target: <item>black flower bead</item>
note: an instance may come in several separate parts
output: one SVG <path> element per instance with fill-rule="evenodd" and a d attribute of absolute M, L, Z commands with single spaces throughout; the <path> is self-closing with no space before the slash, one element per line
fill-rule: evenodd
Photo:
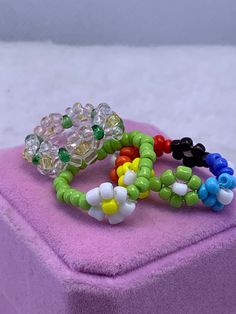
<path fill-rule="evenodd" d="M 183 137 L 185 138 L 182 138 L 180 142 L 181 144 L 181 148 L 183 151 L 187 151 L 191 149 L 193 145 L 193 143 L 192 139 L 188 137 Z"/>

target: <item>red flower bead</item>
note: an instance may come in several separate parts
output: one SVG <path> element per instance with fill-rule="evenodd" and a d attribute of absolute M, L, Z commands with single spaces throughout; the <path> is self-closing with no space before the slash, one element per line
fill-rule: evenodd
<path fill-rule="evenodd" d="M 168 154 L 171 153 L 171 143 L 172 141 L 168 139 L 169 140 L 165 140 L 165 142 L 163 151 Z"/>

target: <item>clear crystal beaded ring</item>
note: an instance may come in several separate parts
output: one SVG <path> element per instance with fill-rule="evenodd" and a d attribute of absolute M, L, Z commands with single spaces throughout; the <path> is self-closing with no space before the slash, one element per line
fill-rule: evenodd
<path fill-rule="evenodd" d="M 66 114 L 54 113 L 42 118 L 40 125 L 35 127 L 34 132 L 25 137 L 25 147 L 23 155 L 27 161 L 35 165 L 41 174 L 51 177 L 55 177 L 69 165 L 79 168 L 92 163 L 97 159 L 97 152 L 102 146 L 105 141 L 109 139 L 121 140 L 124 130 L 124 125 L 122 120 L 107 104 L 103 103 L 99 104 L 96 108 L 90 104 L 83 106 L 78 102 L 72 107 L 66 108 Z"/>

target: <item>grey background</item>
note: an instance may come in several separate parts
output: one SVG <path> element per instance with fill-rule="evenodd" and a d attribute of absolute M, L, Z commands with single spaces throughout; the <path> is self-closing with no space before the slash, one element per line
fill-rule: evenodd
<path fill-rule="evenodd" d="M 139 45 L 194 44 L 236 44 L 236 0 L 230 0 L 148 0 L 63 0 L 59 1 L 41 0 L 0 0 L 0 40 L 12 41 L 17 40 L 50 40 L 57 43 L 68 44 L 89 45 L 104 44 Z"/>

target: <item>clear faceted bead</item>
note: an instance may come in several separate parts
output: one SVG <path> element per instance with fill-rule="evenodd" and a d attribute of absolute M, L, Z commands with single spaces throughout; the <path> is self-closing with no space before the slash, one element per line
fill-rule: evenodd
<path fill-rule="evenodd" d="M 44 129 L 42 126 L 36 126 L 34 129 L 34 134 L 35 134 L 40 137 L 43 136 L 45 130 Z"/>
<path fill-rule="evenodd" d="M 84 159 L 87 165 L 88 165 L 95 161 L 97 157 L 97 155 L 96 151 L 92 151 L 89 155 L 87 155 Z"/>
<path fill-rule="evenodd" d="M 43 127 L 45 131 L 50 125 L 51 121 L 51 119 L 47 116 L 46 116 L 42 118 L 40 122 L 40 123 L 42 127 L 42 129 Z"/>
<path fill-rule="evenodd" d="M 59 113 L 51 113 L 49 116 L 50 120 L 53 122 L 55 123 L 53 124 L 61 123 L 62 117 L 63 116 Z"/>
<path fill-rule="evenodd" d="M 80 167 L 82 165 L 82 161 L 81 157 L 75 154 L 73 154 L 71 155 L 71 159 L 69 163 L 69 164 L 76 167 Z"/>
<path fill-rule="evenodd" d="M 109 105 L 105 103 L 100 103 L 102 104 L 99 104 L 97 109 L 98 111 L 99 112 L 105 115 L 110 115 L 112 111 L 111 110 L 110 106 Z"/>
<path fill-rule="evenodd" d="M 51 156 L 49 155 L 43 155 L 40 160 L 40 168 L 45 172 L 47 172 L 51 170 L 53 166 L 53 160 Z"/>
<path fill-rule="evenodd" d="M 81 112 L 82 108 L 82 105 L 78 102 L 74 104 L 73 107 L 73 111 L 74 113 L 78 113 Z"/>
<path fill-rule="evenodd" d="M 82 157 L 88 155 L 89 152 L 93 150 L 93 141 L 81 141 L 77 146 L 75 151 L 76 151 L 77 154 Z"/>
<path fill-rule="evenodd" d="M 120 123 L 120 117 L 114 112 L 107 118 L 106 122 L 106 126 L 112 128 L 116 126 Z"/>
<path fill-rule="evenodd" d="M 104 115 L 100 114 L 95 114 L 94 118 L 92 120 L 92 124 L 95 125 L 104 126 L 105 121 L 106 119 Z"/>
<path fill-rule="evenodd" d="M 70 117 L 72 117 L 74 114 L 73 109 L 70 107 L 68 107 L 65 111 L 67 116 L 68 115 Z"/>

